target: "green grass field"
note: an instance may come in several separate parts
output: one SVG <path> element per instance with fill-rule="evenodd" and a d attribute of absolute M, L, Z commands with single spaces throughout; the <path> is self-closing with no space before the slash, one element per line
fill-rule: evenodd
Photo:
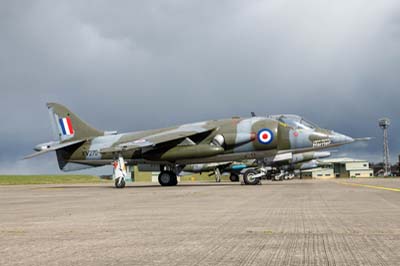
<path fill-rule="evenodd" d="M 12 185 L 35 184 L 64 184 L 87 183 L 99 183 L 112 182 L 108 180 L 103 180 L 96 176 L 84 175 L 0 175 L 0 185 Z"/>
<path fill-rule="evenodd" d="M 97 176 L 87 175 L 0 175 L 0 185 L 18 185 L 41 184 L 68 184 L 91 183 L 111 183 L 114 181 L 110 180 L 101 179 Z M 210 176 L 206 173 L 200 174 L 195 174 L 181 177 L 181 182 L 188 182 L 215 181 L 215 176 Z M 135 182 L 151 182 L 151 173 L 145 172 L 139 172 L 135 171 Z M 223 181 L 229 181 L 229 176 L 223 175 L 221 179 Z"/>
<path fill-rule="evenodd" d="M 90 183 L 112 183 L 112 180 L 107 180 L 101 179 L 97 176 L 87 175 L 0 175 L 0 185 L 18 185 L 41 184 L 67 184 Z M 204 181 L 214 181 L 216 177 L 212 176 L 208 176 L 208 174 L 195 174 L 187 176 L 181 176 L 181 182 Z M 151 182 L 151 173 L 140 173 L 135 170 L 135 182 Z M 222 180 L 225 181 L 229 180 L 229 176 L 222 176 Z"/>

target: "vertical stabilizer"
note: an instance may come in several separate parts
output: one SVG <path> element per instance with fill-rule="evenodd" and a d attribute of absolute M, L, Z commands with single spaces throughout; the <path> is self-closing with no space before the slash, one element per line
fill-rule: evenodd
<path fill-rule="evenodd" d="M 61 142 L 95 137 L 98 136 L 103 136 L 104 132 L 96 129 L 89 125 L 72 112 L 66 107 L 60 104 L 54 103 L 47 103 L 51 119 L 53 130 L 56 132 L 57 136 Z"/>

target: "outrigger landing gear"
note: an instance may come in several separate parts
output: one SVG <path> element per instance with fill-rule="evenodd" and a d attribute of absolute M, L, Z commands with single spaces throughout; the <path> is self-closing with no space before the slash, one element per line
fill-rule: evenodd
<path fill-rule="evenodd" d="M 221 173 L 219 169 L 220 168 L 216 168 L 214 172 L 215 176 L 215 179 L 217 183 L 220 183 L 221 181 Z"/>
<path fill-rule="evenodd" d="M 173 186 L 177 185 L 178 181 L 177 180 L 177 175 L 172 171 L 163 171 L 165 170 L 161 171 L 158 177 L 159 184 L 162 186 Z"/>
<path fill-rule="evenodd" d="M 125 162 L 122 156 L 120 155 L 119 154 L 118 160 L 114 161 L 113 166 L 113 178 L 115 181 L 115 187 L 118 188 L 124 188 L 126 184 L 125 179 L 125 178 L 127 174 L 126 169 Z"/>
<path fill-rule="evenodd" d="M 125 180 L 123 180 L 125 179 L 121 177 L 116 179 L 115 180 L 115 187 L 118 188 L 124 188 L 126 184 Z"/>

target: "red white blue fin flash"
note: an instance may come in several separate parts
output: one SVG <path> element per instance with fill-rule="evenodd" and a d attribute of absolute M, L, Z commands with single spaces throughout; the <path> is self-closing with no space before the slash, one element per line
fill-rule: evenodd
<path fill-rule="evenodd" d="M 64 118 L 59 118 L 58 120 L 60 128 L 62 135 L 66 136 L 70 136 L 74 134 L 74 129 L 73 129 L 70 117 L 66 117 Z"/>

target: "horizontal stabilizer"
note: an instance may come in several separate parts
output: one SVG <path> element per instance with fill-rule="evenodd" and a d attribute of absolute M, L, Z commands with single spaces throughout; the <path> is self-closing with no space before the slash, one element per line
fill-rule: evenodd
<path fill-rule="evenodd" d="M 70 146 L 85 142 L 87 140 L 78 140 L 74 141 L 61 143 L 56 142 L 53 144 L 45 147 L 41 150 L 32 154 L 26 156 L 22 159 L 28 159 L 44 154 L 48 152 L 54 151 Z"/>

